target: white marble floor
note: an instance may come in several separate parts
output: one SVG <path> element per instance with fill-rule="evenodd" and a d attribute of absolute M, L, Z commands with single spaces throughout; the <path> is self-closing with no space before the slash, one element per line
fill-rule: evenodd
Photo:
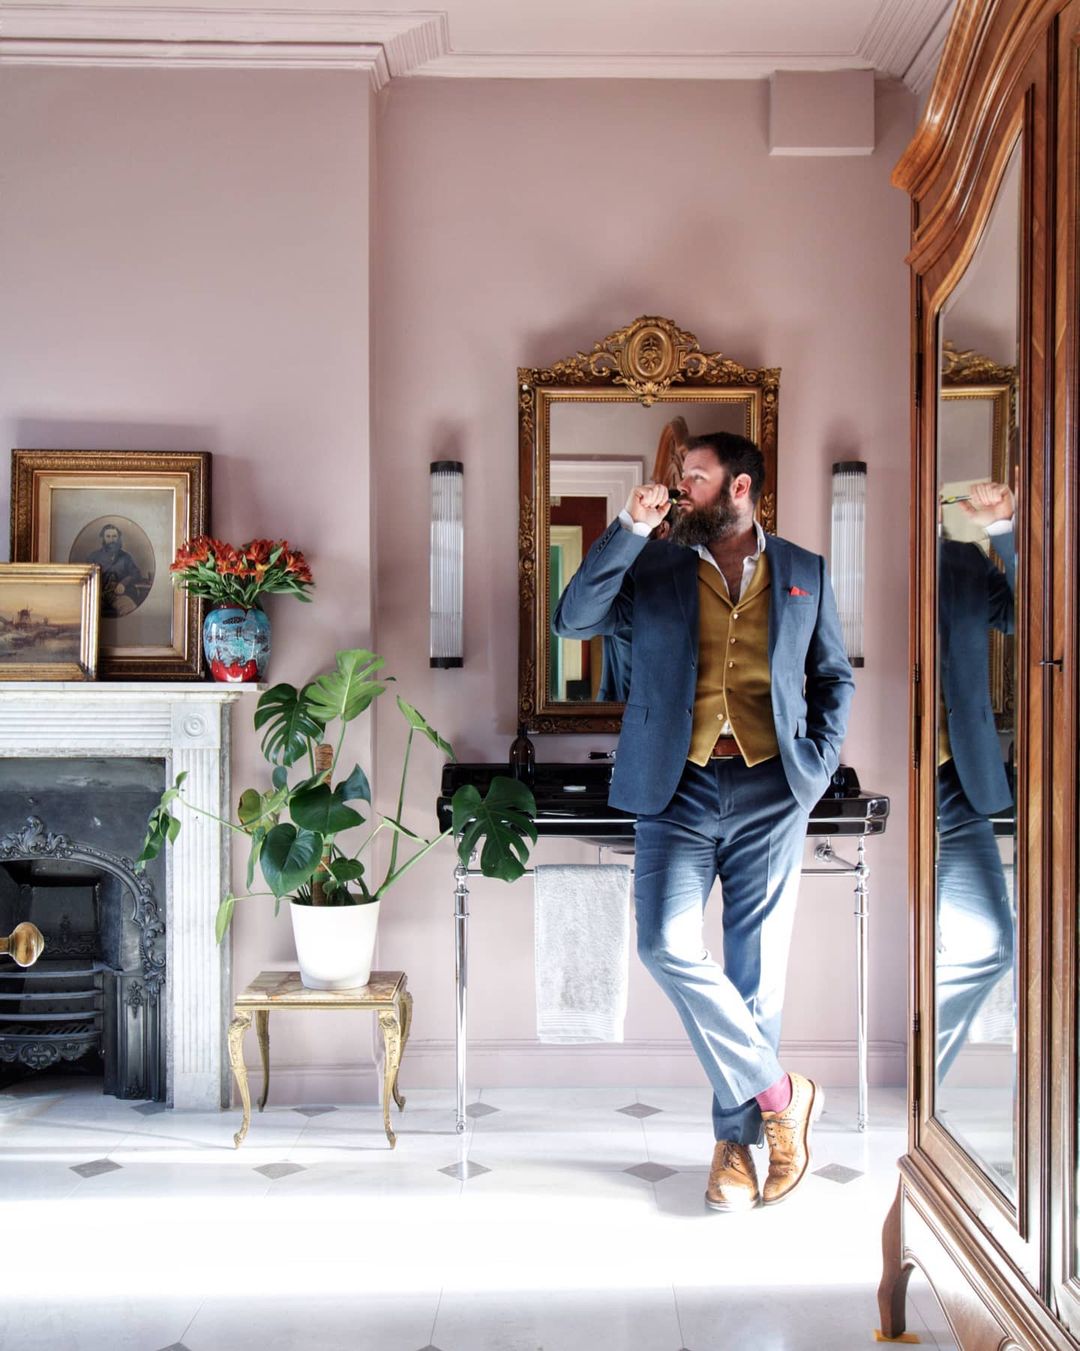
<path fill-rule="evenodd" d="M 738 1217 L 706 1211 L 702 1201 L 711 1149 L 707 1096 L 689 1088 L 494 1089 L 473 1094 L 465 1136 L 454 1134 L 450 1091 L 411 1089 L 394 1151 L 389 1150 L 377 1108 L 271 1108 L 256 1117 L 240 1151 L 231 1145 L 239 1114 L 179 1114 L 102 1097 L 88 1080 L 11 1088 L 0 1094 L 0 1346 L 6 1351 L 289 1351 L 683 1351 L 851 1351 L 874 1346 L 881 1224 L 895 1190 L 895 1160 L 905 1149 L 902 1092 L 876 1092 L 870 1133 L 855 1133 L 853 1091 L 831 1091 L 816 1137 L 812 1174 L 789 1203 Z M 953 1348 L 944 1320 L 926 1286 L 914 1278 L 908 1327 L 930 1348 Z"/>

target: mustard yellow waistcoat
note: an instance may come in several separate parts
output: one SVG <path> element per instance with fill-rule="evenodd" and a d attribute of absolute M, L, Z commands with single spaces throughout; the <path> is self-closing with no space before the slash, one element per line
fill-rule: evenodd
<path fill-rule="evenodd" d="M 766 552 L 762 550 L 749 583 L 737 602 L 732 603 L 719 570 L 702 558 L 699 562 L 699 657 L 689 761 L 705 765 L 726 719 L 747 765 L 755 765 L 779 754 L 772 707 L 768 649 L 770 571 Z"/>

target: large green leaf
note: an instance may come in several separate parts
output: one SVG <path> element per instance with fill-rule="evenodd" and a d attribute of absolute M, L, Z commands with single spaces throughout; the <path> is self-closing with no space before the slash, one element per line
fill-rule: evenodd
<path fill-rule="evenodd" d="M 450 760 L 456 760 L 455 753 L 452 746 L 436 731 L 429 724 L 420 712 L 398 696 L 397 701 L 398 707 L 409 723 L 411 727 L 420 732 L 428 739 Z"/>
<path fill-rule="evenodd" d="M 325 784 L 318 784 L 311 788 L 294 794 L 290 803 L 290 813 L 297 826 L 324 835 L 331 835 L 363 823 L 364 818 L 354 809 L 348 806 Z"/>
<path fill-rule="evenodd" d="M 261 750 L 268 761 L 283 766 L 292 765 L 321 739 L 324 727 L 317 714 L 309 708 L 306 699 L 307 689 L 298 691 L 291 684 L 281 683 L 267 691 L 259 698 L 254 717 L 255 729 L 266 727 Z"/>
<path fill-rule="evenodd" d="M 366 650 L 359 649 L 337 652 L 336 657 L 336 670 L 319 677 L 306 688 L 303 694 L 304 704 L 310 715 L 325 725 L 337 718 L 346 723 L 353 720 L 371 704 L 385 689 L 385 685 L 371 677 L 385 665 L 384 659 Z"/>
<path fill-rule="evenodd" d="M 323 837 L 316 832 L 298 828 L 288 823 L 282 823 L 271 829 L 263 843 L 259 861 L 265 880 L 275 896 L 282 897 L 311 879 L 318 867 L 324 846 Z"/>
<path fill-rule="evenodd" d="M 354 801 L 358 800 L 371 803 L 371 791 L 368 779 L 361 767 L 357 764 L 346 779 L 339 783 L 334 790 L 337 797 L 343 801 Z"/>
<path fill-rule="evenodd" d="M 473 784 L 457 789 L 452 800 L 452 819 L 454 833 L 458 840 L 458 856 L 467 866 L 476 848 L 481 847 L 480 865 L 483 875 L 513 882 L 524 873 L 530 850 L 530 843 L 536 843 L 537 832 L 533 819 L 535 815 L 535 800 L 529 788 L 520 781 L 496 775 L 483 799 Z"/>

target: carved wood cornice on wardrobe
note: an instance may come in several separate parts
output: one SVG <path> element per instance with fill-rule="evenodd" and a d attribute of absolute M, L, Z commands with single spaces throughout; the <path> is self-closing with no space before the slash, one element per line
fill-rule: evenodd
<path fill-rule="evenodd" d="M 981 196 L 978 189 L 1003 166 L 987 158 L 1001 141 L 999 120 L 1011 103 L 1016 82 L 1040 42 L 1045 40 L 1045 29 L 1069 0 L 1019 0 L 1013 5 L 1002 5 L 980 0 L 960 0 L 924 114 L 915 136 L 892 173 L 892 184 L 911 195 L 913 206 L 912 247 L 906 261 L 917 269 L 942 246 L 944 240 L 970 228 L 977 236 L 983 222 L 969 220 L 973 199 Z"/>

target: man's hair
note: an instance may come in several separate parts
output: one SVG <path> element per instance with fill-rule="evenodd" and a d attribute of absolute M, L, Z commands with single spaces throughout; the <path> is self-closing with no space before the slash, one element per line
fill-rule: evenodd
<path fill-rule="evenodd" d="M 112 530 L 117 534 L 117 542 L 122 545 L 122 532 L 119 527 L 112 523 L 107 523 L 101 527 L 99 534 L 99 538 L 103 544 L 106 531 Z"/>
<path fill-rule="evenodd" d="M 741 474 L 746 474 L 751 478 L 750 496 L 754 504 L 758 502 L 765 483 L 765 461 L 757 445 L 747 438 L 738 434 L 722 431 L 689 437 L 684 448 L 687 452 L 702 449 L 710 450 L 719 462 L 729 472 L 729 481 Z"/>

